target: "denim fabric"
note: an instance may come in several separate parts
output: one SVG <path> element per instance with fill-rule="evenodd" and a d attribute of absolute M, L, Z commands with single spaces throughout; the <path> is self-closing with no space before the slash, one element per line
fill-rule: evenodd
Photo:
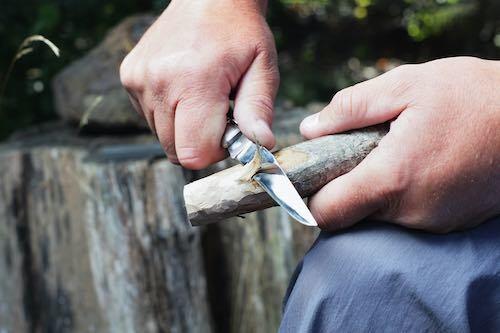
<path fill-rule="evenodd" d="M 471 230 L 443 235 L 430 234 L 374 222 L 366 222 L 346 231 L 334 234 L 322 233 L 296 270 L 286 295 L 280 332 L 500 332 L 500 217 Z"/>

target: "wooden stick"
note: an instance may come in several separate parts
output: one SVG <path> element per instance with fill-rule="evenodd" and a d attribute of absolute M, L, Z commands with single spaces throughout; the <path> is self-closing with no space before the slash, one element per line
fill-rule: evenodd
<path fill-rule="evenodd" d="M 388 130 L 388 126 L 386 124 L 341 134 L 331 135 L 300 143 L 283 149 L 275 154 L 278 161 L 302 197 L 307 197 L 316 192 L 331 180 L 353 169 L 375 147 Z M 277 205 L 263 190 L 255 181 L 244 181 L 240 179 L 244 171 L 240 164 L 191 183 L 184 187 L 184 199 L 189 220 L 193 226 L 203 225 L 242 214 Z"/>

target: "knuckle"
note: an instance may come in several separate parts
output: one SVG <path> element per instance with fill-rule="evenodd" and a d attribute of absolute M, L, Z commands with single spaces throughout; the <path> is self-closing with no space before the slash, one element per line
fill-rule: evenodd
<path fill-rule="evenodd" d="M 261 55 L 264 56 L 266 55 L 269 56 L 271 52 L 270 53 L 271 48 L 270 47 L 270 43 L 265 39 L 259 39 L 254 43 L 255 51 L 256 53 Z"/>
<path fill-rule="evenodd" d="M 400 80 L 396 81 L 392 88 L 391 87 L 390 92 L 391 96 L 400 97 L 400 98 L 406 96 L 413 86 L 413 82 L 410 80 Z"/>
<path fill-rule="evenodd" d="M 355 86 L 351 86 L 341 90 L 334 96 L 333 100 L 333 104 L 334 108 L 340 117 L 341 116 L 347 118 L 352 118 L 355 114 L 355 110 L 353 102 L 355 91 Z"/>
<path fill-rule="evenodd" d="M 208 75 L 212 75 L 216 77 L 217 80 L 228 78 L 231 83 L 231 86 L 236 86 L 240 78 L 242 71 L 238 63 L 232 54 L 225 52 L 216 56 L 206 65 L 199 69 L 204 72 Z M 213 69 L 219 69 L 218 71 L 214 71 Z"/>
<path fill-rule="evenodd" d="M 322 209 L 320 209 L 316 211 L 314 215 L 316 221 L 318 225 L 321 229 L 328 229 L 329 225 L 329 220 L 328 216 L 324 210 Z"/>
<path fill-rule="evenodd" d="M 384 167 L 386 175 L 379 188 L 379 196 L 382 201 L 382 211 L 387 214 L 392 215 L 397 215 L 400 210 L 403 203 L 403 197 L 408 188 L 408 171 L 400 161 L 387 161 Z"/>
<path fill-rule="evenodd" d="M 278 69 L 276 68 L 278 67 L 271 66 L 268 70 L 266 74 L 267 74 L 269 82 L 272 87 L 277 90 L 278 87 L 280 83 L 280 74 Z"/>
<path fill-rule="evenodd" d="M 407 165 L 398 160 L 389 164 L 388 170 L 390 173 L 390 179 L 393 181 L 390 181 L 391 194 L 399 196 L 407 190 L 409 182 L 409 174 Z"/>
<path fill-rule="evenodd" d="M 313 213 L 319 228 L 329 231 L 333 231 L 343 229 L 347 227 L 352 221 L 348 214 L 344 208 L 336 208 L 335 212 L 334 214 L 330 206 L 318 209 Z"/>
<path fill-rule="evenodd" d="M 273 44 L 270 43 L 266 41 L 265 42 L 261 42 L 257 43 L 256 48 L 257 55 L 263 58 L 264 62 L 270 65 L 274 65 L 277 64 L 277 52 Z"/>
<path fill-rule="evenodd" d="M 381 206 L 380 213 L 386 216 L 397 216 L 401 208 L 402 204 L 401 198 L 393 188 L 389 187 L 383 187 L 378 190 L 378 197 L 381 198 L 382 203 Z"/>
<path fill-rule="evenodd" d="M 176 156 L 175 144 L 174 140 L 173 135 L 170 135 L 164 131 L 160 130 L 157 134 L 158 135 L 158 139 L 163 149 L 169 158 L 172 156 Z"/>
<path fill-rule="evenodd" d="M 273 117 L 274 102 L 272 97 L 267 95 L 256 95 L 244 102 L 248 103 L 252 110 L 260 116 L 264 120 L 269 123 L 272 121 Z"/>
<path fill-rule="evenodd" d="M 320 122 L 327 124 L 333 124 L 337 121 L 335 113 L 336 108 L 333 102 L 332 102 L 322 110 L 319 113 L 319 118 Z"/>
<path fill-rule="evenodd" d="M 206 60 L 207 64 L 203 65 L 204 68 L 212 66 L 216 66 L 220 68 L 229 67 L 236 67 L 236 63 L 234 58 L 232 54 L 229 53 L 231 52 L 220 52 L 222 53 L 214 54 L 212 58 Z"/>
<path fill-rule="evenodd" d="M 403 77 L 407 77 L 407 76 L 412 74 L 413 72 L 414 66 L 417 66 L 413 64 L 403 64 L 391 70 L 389 73 L 392 73 L 392 75 Z"/>
<path fill-rule="evenodd" d="M 198 92 L 205 92 L 211 89 L 220 82 L 219 78 L 224 70 L 221 66 L 208 65 L 205 63 L 199 63 L 195 64 L 189 64 L 181 66 L 177 70 L 178 75 L 176 77 L 176 88 L 185 93 L 192 95 Z"/>
<path fill-rule="evenodd" d="M 134 73 L 132 69 L 132 65 L 130 63 L 131 61 L 130 54 L 125 57 L 120 66 L 119 72 L 120 76 L 120 79 L 122 84 L 125 88 L 132 89 L 135 87 L 136 79 L 135 81 Z"/>
<path fill-rule="evenodd" d="M 129 93 L 128 92 L 129 98 L 129 99 L 135 111 L 142 117 L 144 117 L 144 113 L 140 104 L 136 97 L 133 94 Z"/>
<path fill-rule="evenodd" d="M 169 64 L 162 61 L 151 60 L 146 66 L 146 71 L 145 75 L 148 83 L 155 94 L 161 93 L 167 89 L 169 80 L 171 76 L 171 72 Z"/>
<path fill-rule="evenodd" d="M 208 57 L 198 66 L 198 71 L 211 80 L 215 80 L 219 82 L 225 80 L 230 82 L 231 87 L 236 87 L 247 69 L 242 60 L 241 54 L 233 49 L 228 49 L 214 54 L 210 57 Z"/>
<path fill-rule="evenodd" d="M 333 207 L 331 202 L 324 202 L 325 198 L 321 198 L 314 196 L 309 202 L 309 208 L 315 219 L 317 223 L 319 228 L 332 231 L 336 229 L 340 229 L 344 226 L 345 222 L 345 217 L 344 212 L 342 208 L 337 206 Z"/>
<path fill-rule="evenodd" d="M 413 67 L 411 67 L 416 65 L 411 65 L 405 64 L 407 65 L 402 65 L 394 69 L 390 72 L 393 84 L 390 92 L 392 96 L 401 97 L 407 94 L 407 93 L 413 86 L 416 80 L 417 76 L 413 74 Z"/>

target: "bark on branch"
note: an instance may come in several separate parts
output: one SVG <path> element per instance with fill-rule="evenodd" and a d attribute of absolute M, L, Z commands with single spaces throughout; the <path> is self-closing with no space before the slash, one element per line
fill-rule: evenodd
<path fill-rule="evenodd" d="M 283 149 L 275 154 L 278 161 L 302 197 L 308 197 L 317 191 L 331 180 L 353 169 L 378 143 L 388 130 L 388 126 L 386 124 L 341 134 L 327 136 L 297 144 Z M 266 194 L 258 184 L 252 181 L 247 182 L 240 179 L 243 172 L 243 166 L 237 165 L 186 185 L 184 189 L 184 196 L 188 217 L 193 226 L 209 224 L 224 219 L 277 205 L 274 201 Z"/>

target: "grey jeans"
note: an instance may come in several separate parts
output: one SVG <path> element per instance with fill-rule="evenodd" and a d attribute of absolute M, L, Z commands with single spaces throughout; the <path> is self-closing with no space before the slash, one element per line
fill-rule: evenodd
<path fill-rule="evenodd" d="M 430 234 L 375 222 L 364 222 L 349 230 L 333 234 L 322 233 L 299 265 L 293 277 L 286 295 L 280 332 L 500 332 L 500 218 L 496 218 L 471 230 L 443 235 Z"/>

